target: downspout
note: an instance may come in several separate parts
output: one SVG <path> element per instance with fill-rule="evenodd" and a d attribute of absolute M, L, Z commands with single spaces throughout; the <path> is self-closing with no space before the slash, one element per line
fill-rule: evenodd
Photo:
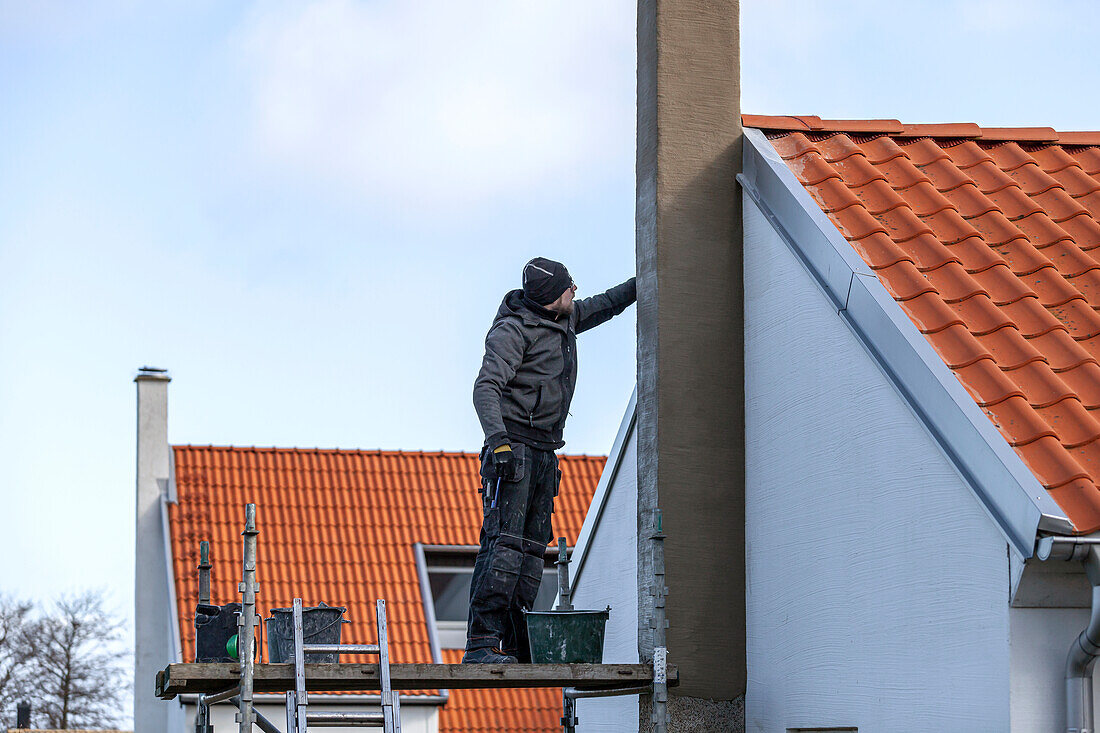
<path fill-rule="evenodd" d="M 1045 537 L 1039 540 L 1036 554 L 1041 560 L 1058 559 L 1069 561 L 1082 561 L 1091 587 L 1091 605 L 1089 623 L 1073 643 L 1067 657 L 1065 673 L 1066 717 L 1066 733 L 1096 733 L 1094 725 L 1093 684 L 1092 679 L 1095 661 L 1100 654 L 1100 540 L 1068 537 Z"/>

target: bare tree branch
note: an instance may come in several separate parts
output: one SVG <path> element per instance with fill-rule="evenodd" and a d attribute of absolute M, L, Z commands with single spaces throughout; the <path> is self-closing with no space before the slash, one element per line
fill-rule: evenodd
<path fill-rule="evenodd" d="M 125 655 L 119 649 L 122 624 L 104 609 L 103 593 L 91 591 L 60 598 L 37 625 L 39 653 L 35 654 L 34 671 L 38 681 L 37 711 L 50 727 L 61 729 L 111 727 L 123 716 L 122 705 L 125 677 L 122 662 Z"/>
<path fill-rule="evenodd" d="M 21 700 L 34 700 L 33 663 L 39 651 L 37 623 L 33 618 L 33 605 L 26 601 L 14 599 L 5 595 L 0 595 L 0 728 L 8 726 L 14 727 L 16 723 L 16 706 Z"/>

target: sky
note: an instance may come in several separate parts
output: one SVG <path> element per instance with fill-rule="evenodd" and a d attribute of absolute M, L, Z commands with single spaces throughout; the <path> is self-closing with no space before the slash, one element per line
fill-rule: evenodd
<path fill-rule="evenodd" d="M 518 286 L 522 263 L 539 254 L 566 262 L 584 298 L 629 278 L 634 271 L 635 4 L 626 0 L 483 0 L 330 0 L 253 2 L 216 0 L 0 0 L 0 494 L 8 559 L 0 573 L 0 593 L 42 600 L 83 588 L 103 588 L 117 613 L 132 623 L 135 372 L 144 364 L 170 369 L 169 436 L 171 443 L 476 451 L 482 438 L 469 399 L 486 331 L 505 291 Z M 1100 104 L 1093 90 L 1100 3 L 1077 2 L 741 0 L 742 111 L 746 112 L 1099 130 Z M 607 454 L 635 380 L 635 308 L 579 339 L 580 374 L 565 452 Z"/>

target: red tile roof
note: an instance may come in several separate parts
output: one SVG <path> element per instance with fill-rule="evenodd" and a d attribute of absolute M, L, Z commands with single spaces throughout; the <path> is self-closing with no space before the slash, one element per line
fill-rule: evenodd
<path fill-rule="evenodd" d="M 1100 529 L 1100 244 L 1100 132 L 1058 132 L 1049 128 L 983 128 L 973 124 L 905 125 L 895 120 L 833 121 L 810 117 L 745 116 L 743 125 L 762 129 L 792 171 L 924 335 L 1081 533 Z"/>
<path fill-rule="evenodd" d="M 210 540 L 213 602 L 224 603 L 238 599 L 244 504 L 257 503 L 259 608 L 287 607 L 297 595 L 309 606 L 319 602 L 348 607 L 343 642 L 373 643 L 374 599 L 386 598 L 393 661 L 398 662 L 429 662 L 431 654 L 413 545 L 477 545 L 481 517 L 477 454 L 191 446 L 174 446 L 177 503 L 168 506 L 171 543 L 184 660 L 194 657 L 193 616 L 197 595 L 198 543 Z M 531 711 L 544 710 L 549 691 L 517 690 L 455 695 L 441 718 L 440 732 L 505 730 L 522 731 L 551 730 L 561 713 L 539 717 Z M 605 462 L 605 457 L 562 455 L 562 483 L 553 518 L 553 532 L 575 542 Z M 505 727 L 476 727 L 487 718 L 467 704 L 491 693 Z"/>

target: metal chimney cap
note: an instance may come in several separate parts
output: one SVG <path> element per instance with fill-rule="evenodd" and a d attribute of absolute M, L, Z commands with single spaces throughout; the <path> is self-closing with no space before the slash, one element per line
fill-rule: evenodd
<path fill-rule="evenodd" d="M 168 382 L 172 380 L 167 369 L 148 366 L 144 366 L 139 369 L 134 381 L 140 381 L 151 380 Z"/>

